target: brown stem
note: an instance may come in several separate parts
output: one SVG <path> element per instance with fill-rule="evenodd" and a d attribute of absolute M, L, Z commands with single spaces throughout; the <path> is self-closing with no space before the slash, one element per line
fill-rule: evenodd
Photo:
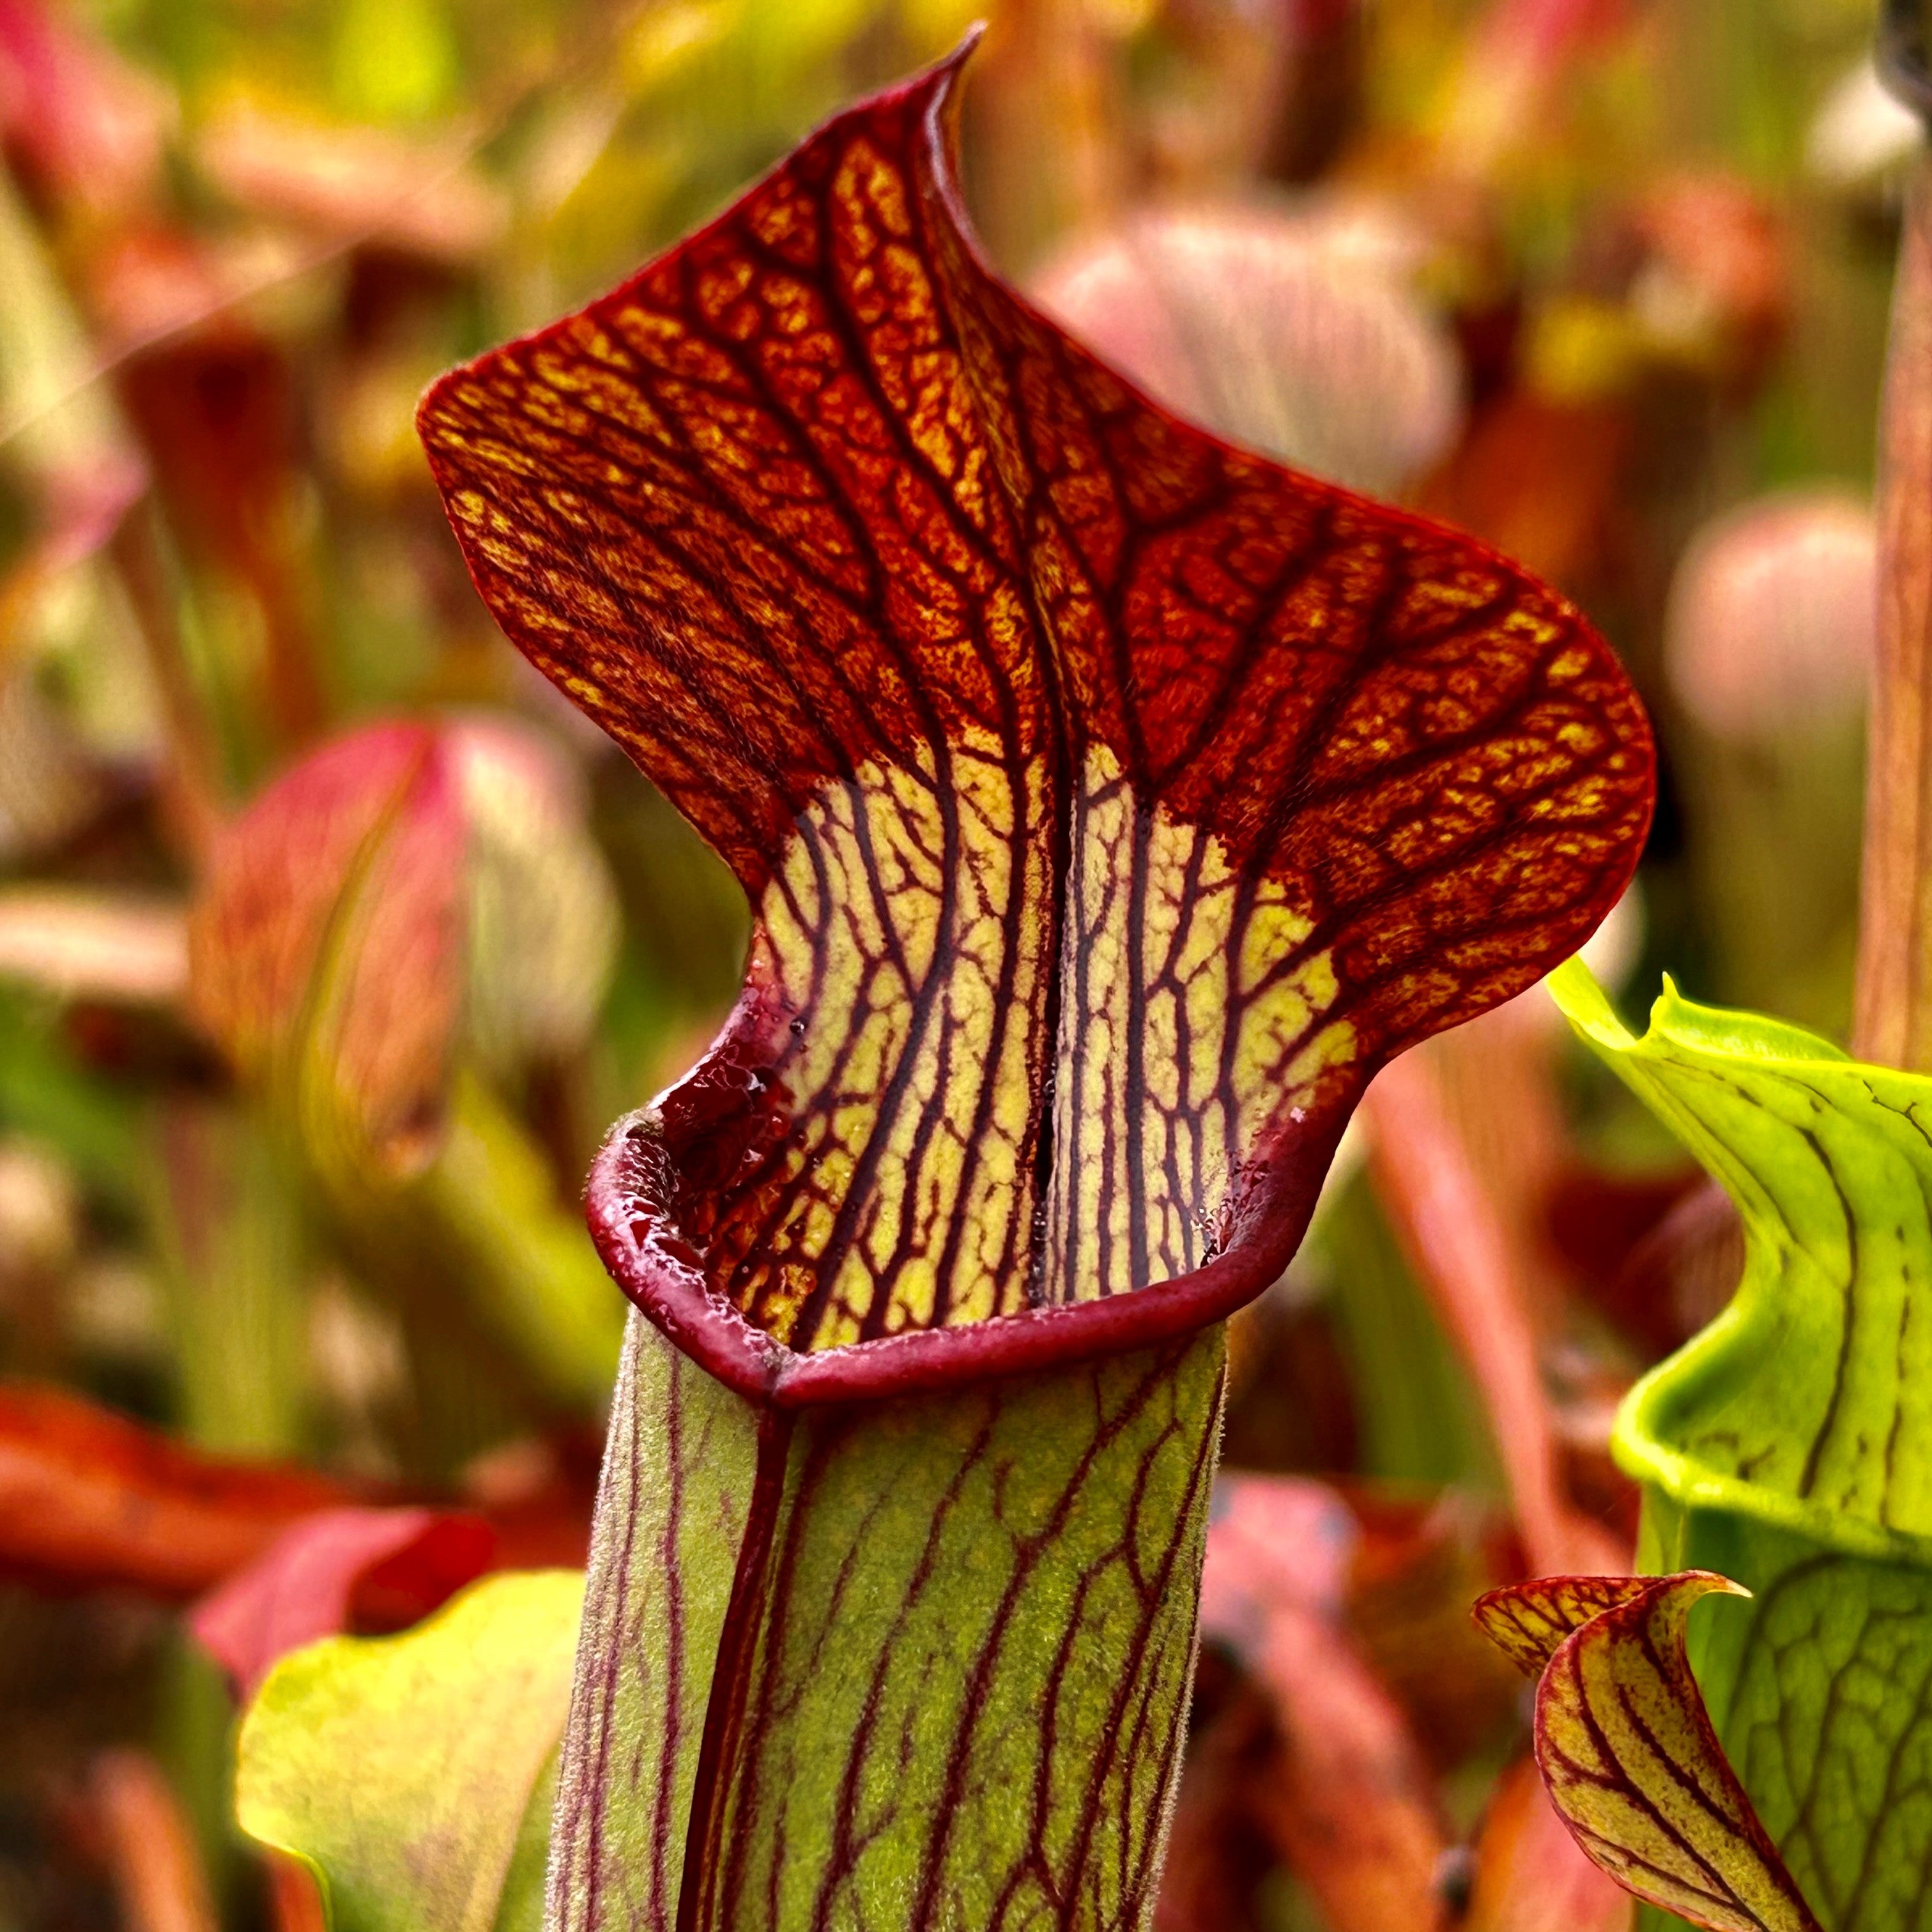
<path fill-rule="evenodd" d="M 102 1838 L 125 1932 L 219 1932 L 199 1849 L 179 1802 L 153 1760 L 137 1750 L 118 1749 L 103 1753 L 95 1761 L 88 1780 L 88 1801 Z"/>
<path fill-rule="evenodd" d="M 1258 168 L 1264 178 L 1298 185 L 1318 180 L 1334 162 L 1354 133 L 1363 110 L 1367 35 L 1361 7 L 1346 0 L 1342 4 L 1281 10 L 1284 18 L 1293 17 L 1289 46 L 1277 57 L 1276 97 Z"/>
<path fill-rule="evenodd" d="M 316 1879 L 309 1870 L 278 1852 L 268 1852 L 264 1854 L 268 1881 L 271 1922 L 276 1932 L 328 1932 L 328 1924 Z"/>
<path fill-rule="evenodd" d="M 1507 1228 L 1484 1187 L 1445 1103 L 1439 1080 L 1426 1052 L 1411 1052 L 1382 1070 L 1366 1096 L 1360 1112 L 1371 1138 L 1371 1173 L 1399 1242 L 1468 1367 L 1490 1421 L 1519 1530 L 1534 1574 L 1556 1574 L 1622 1568 L 1606 1534 L 1573 1509 L 1566 1492 L 1550 1402 L 1543 1387 L 1534 1324 Z"/>
<path fill-rule="evenodd" d="M 1853 1051 L 1864 1059 L 1916 1071 L 1932 1071 L 1932 163 L 1920 159 L 1908 195 L 1895 284 L 1880 434 L 1878 630 L 1871 714 Z"/>
<path fill-rule="evenodd" d="M 130 508 L 112 541 L 112 553 L 124 582 L 154 678 L 161 708 L 167 760 L 161 778 L 163 810 L 182 853 L 199 869 L 222 819 L 218 760 L 214 736 L 183 649 L 178 617 L 155 528 L 155 510 L 146 499 Z"/>

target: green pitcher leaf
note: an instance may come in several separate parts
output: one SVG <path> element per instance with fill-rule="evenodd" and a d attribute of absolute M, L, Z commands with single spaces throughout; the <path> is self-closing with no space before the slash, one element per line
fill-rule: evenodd
<path fill-rule="evenodd" d="M 1066 1370 L 875 1405 L 760 1414 L 634 1317 L 615 1410 L 586 1600 L 584 1655 L 561 1777 L 551 1923 L 562 1931 L 620 1924 L 859 1924 L 875 1899 L 908 1900 L 907 1923 L 991 1927 L 1069 1912 L 1094 1924 L 1129 1922 L 1152 1892 L 1194 1647 L 1193 1580 L 1200 1567 L 1222 1376 L 1221 1334 Z"/>
<path fill-rule="evenodd" d="M 1552 977 L 1552 992 L 1578 1032 L 1697 1156 L 1736 1202 L 1745 1229 L 1746 1264 L 1733 1301 L 1718 1322 L 1632 1390 L 1616 1432 L 1618 1458 L 1646 1486 L 1645 1567 L 1717 1570 L 1748 1586 L 1754 1600 L 1694 1635 L 1690 1653 L 1720 1738 L 1797 1882 L 1829 1932 L 1924 1932 L 1932 1925 L 1932 1804 L 1921 1794 L 1932 1759 L 1932 1080 L 1853 1061 L 1830 1043 L 1778 1022 L 1696 1006 L 1666 986 L 1642 1037 L 1630 1034 L 1586 972 L 1574 962 Z"/>
<path fill-rule="evenodd" d="M 236 1786 L 237 1816 L 250 1836 L 301 1861 L 316 1874 L 335 1932 L 534 1932 L 540 1913 L 544 1859 L 584 1584 L 573 1572 L 538 1572 L 496 1576 L 472 1586 L 422 1625 L 393 1639 L 329 1638 L 286 1657 L 268 1675 L 242 1724 Z"/>
<path fill-rule="evenodd" d="M 1696 1006 L 1667 984 L 1642 1040 L 1626 1033 L 1584 968 L 1572 962 L 1551 978 L 1558 1002 L 1586 1040 L 1703 1162 L 1736 1202 L 1746 1229 L 1747 1264 L 1735 1300 L 1721 1318 L 1637 1386 L 1619 1426 L 1620 1452 L 1634 1472 L 1682 1503 L 1724 1506 L 1843 1547 L 1892 1557 L 1918 1550 L 1932 1531 L 1932 1307 L 1923 1300 L 1932 1280 L 1932 1081 L 1853 1061 L 1830 1043 L 1780 1022 Z"/>
<path fill-rule="evenodd" d="M 1553 1804 L 1586 1853 L 1634 1893 L 1713 1932 L 1818 1932 L 1817 1924 L 1724 1754 L 1690 1666 L 1684 1637 L 1690 1607 L 1711 1592 L 1744 1593 L 1726 1579 L 1703 1572 L 1660 1578 L 1551 1578 L 1490 1592 L 1475 1606 L 1477 1622 L 1520 1666 L 1536 1677 L 1534 1754 Z"/>

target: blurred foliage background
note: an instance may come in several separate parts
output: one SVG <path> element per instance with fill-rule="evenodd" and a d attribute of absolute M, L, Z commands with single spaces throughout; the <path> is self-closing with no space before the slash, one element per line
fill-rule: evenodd
<path fill-rule="evenodd" d="M 1658 825 L 1601 969 L 1646 998 L 1666 967 L 1696 997 L 1768 1008 L 1841 1037 L 1850 1010 L 1872 591 L 1871 452 L 1900 184 L 1916 136 L 1871 74 L 1861 0 L 42 0 L 0 2 L 0 1927 L 152 1927 L 153 1846 L 172 1844 L 204 1922 L 290 1922 L 225 1822 L 229 1694 L 172 1614 L 320 1502 L 433 1498 L 488 1512 L 508 1560 L 567 1560 L 580 1546 L 622 1311 L 580 1228 L 580 1180 L 605 1126 L 691 1063 L 736 992 L 746 921 L 735 886 L 649 786 L 514 656 L 470 590 L 412 430 L 415 397 L 440 368 L 599 292 L 713 210 L 838 104 L 941 53 L 986 12 L 962 129 L 971 200 L 993 259 L 1153 389 L 1233 437 L 1469 528 L 1554 580 L 1618 645 L 1654 710 L 1666 759 Z M 1560 1554 L 1628 1550 L 1632 1506 L 1604 1446 L 1616 1396 L 1729 1292 L 1736 1232 L 1666 1145 L 1569 1050 L 1534 994 L 1424 1055 L 1426 1091 L 1372 1110 L 1303 1259 L 1240 1327 L 1229 1462 L 1319 1479 L 1347 1500 L 1355 1552 L 1338 1629 L 1409 1728 L 1426 1784 L 1430 1880 L 1452 1915 L 1468 1888 L 1459 1846 L 1520 1734 L 1520 1707 L 1460 1621 L 1474 1588 Z M 1260 1810 L 1176 1844 L 1176 1900 L 1198 1855 L 1220 1924 L 1350 1929 L 1350 1898 L 1310 1850 L 1288 1778 Z M 1238 1660 L 1210 1655 L 1197 1738 L 1278 1754 L 1243 1690 Z M 1422 1181 L 1451 1173 L 1491 1243 L 1486 1273 L 1431 1245 Z"/>

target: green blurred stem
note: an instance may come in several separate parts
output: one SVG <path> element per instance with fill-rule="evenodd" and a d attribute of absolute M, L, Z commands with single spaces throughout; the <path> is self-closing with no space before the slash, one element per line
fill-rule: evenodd
<path fill-rule="evenodd" d="M 388 1294 L 405 1322 L 424 1436 L 418 1448 L 425 1472 L 448 1476 L 466 1459 L 536 1412 L 582 1418 L 603 1410 L 615 1376 L 626 1305 L 602 1268 L 579 1214 L 560 1198 L 543 1155 L 504 1101 L 471 1069 L 460 1068 L 452 1078 L 436 1149 L 420 1170 L 400 1176 L 388 1170 L 323 1103 L 300 1114 L 302 1157 L 358 1271 Z"/>
<path fill-rule="evenodd" d="M 1334 1276 L 1330 1304 L 1356 1405 L 1361 1473 L 1387 1480 L 1439 1484 L 1463 1482 L 1490 1494 L 1500 1492 L 1501 1481 L 1479 1406 L 1430 1301 L 1414 1281 L 1365 1174 L 1358 1174 L 1324 1209 L 1320 1235 Z"/>
<path fill-rule="evenodd" d="M 236 1709 L 233 1698 L 220 1670 L 181 1624 L 170 1630 L 160 1661 L 155 1721 L 155 1750 L 191 1826 L 212 1892 L 229 1908 L 223 1918 L 232 1924 L 232 1909 L 242 1903 L 236 1829 L 232 1814 L 231 1763 Z"/>
<path fill-rule="evenodd" d="M 467 1070 L 457 1077 L 442 1149 L 413 1188 L 480 1318 L 515 1352 L 545 1390 L 578 1412 L 596 1413 L 608 1400 L 621 1343 L 626 1305 L 600 1263 L 580 1216 L 558 1202 L 548 1166 L 526 1131 L 497 1095 Z"/>
<path fill-rule="evenodd" d="M 302 1450 L 307 1419 L 304 1228 L 298 1202 L 271 1142 L 245 1115 L 202 1100 L 166 1102 L 154 1119 L 154 1244 L 166 1280 L 182 1430 L 190 1441 L 218 1453 L 291 1458 Z M 220 1672 L 182 1629 L 176 1630 L 164 1656 L 157 1715 L 159 1753 L 194 1824 L 212 1884 L 224 1892 L 236 1876 L 227 1783 L 232 1702 Z"/>
<path fill-rule="evenodd" d="M 1856 866 L 1861 836 L 1859 781 L 1865 755 L 1863 719 L 1814 722 L 1766 741 L 1727 741 L 1702 731 L 1689 739 L 1681 766 L 1685 791 L 1694 806 L 1692 856 L 1699 900 L 1711 923 L 1718 984 L 1726 1000 L 1754 1010 L 1776 1012 L 1836 1037 L 1844 1037 L 1860 917 Z"/>
<path fill-rule="evenodd" d="M 188 858 L 205 862 L 222 817 L 220 755 L 182 637 L 178 602 L 159 534 L 158 513 L 150 496 L 130 508 L 112 542 L 112 553 L 128 595 L 158 694 L 166 756 L 160 782 L 161 802 L 169 829 Z"/>
<path fill-rule="evenodd" d="M 1894 290 L 1880 435 L 1878 637 L 1871 712 L 1854 1052 L 1859 1058 L 1915 1071 L 1932 1071 L 1932 164 L 1921 156 L 1907 196 Z"/>
<path fill-rule="evenodd" d="M 277 1456 L 298 1452 L 304 1424 L 304 1251 L 300 1210 L 268 1141 L 243 1118 L 200 1103 L 184 1102 L 167 1107 L 158 1124 L 166 1198 L 161 1204 L 159 1246 L 166 1267 L 183 1426 L 193 1442 L 222 1453 Z"/>

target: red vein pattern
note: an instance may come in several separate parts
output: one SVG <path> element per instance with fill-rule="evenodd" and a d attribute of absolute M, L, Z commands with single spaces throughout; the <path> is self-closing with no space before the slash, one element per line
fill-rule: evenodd
<path fill-rule="evenodd" d="M 1186 1342 L 910 1400 L 761 1412 L 706 1374 L 634 1313 L 615 1403 L 553 1832 L 548 1924 L 554 1932 L 788 1932 L 878 1922 L 910 1928 L 1136 1928 L 1151 1907 L 1181 1746 L 1225 1358 L 1219 1330 Z"/>
<path fill-rule="evenodd" d="M 1591 1618 L 1639 1597 L 1648 1587 L 1650 1580 L 1637 1576 L 1562 1576 L 1540 1578 L 1489 1592 L 1480 1599 L 1472 1613 L 1484 1633 L 1528 1678 L 1539 1679 L 1562 1642 Z"/>
<path fill-rule="evenodd" d="M 1820 1926 L 1725 1756 L 1689 1665 L 1685 1634 L 1690 1606 L 1712 1592 L 1748 1595 L 1738 1586 L 1710 1572 L 1690 1571 L 1661 1578 L 1552 1577 L 1489 1593 L 1474 1606 L 1476 1622 L 1537 1683 L 1534 1726 L 1535 1758 L 1554 1806 L 1584 1852 L 1628 1891 L 1713 1932 L 1820 1932 Z"/>
<path fill-rule="evenodd" d="M 1579 944 L 1622 890 L 1648 820 L 1653 754 L 1638 703 L 1608 650 L 1564 602 L 1474 542 L 1232 449 L 1159 409 L 1027 305 L 980 262 L 958 200 L 947 126 L 958 58 L 835 119 L 715 223 L 584 311 L 440 380 L 419 418 L 431 463 L 480 592 L 513 640 L 627 749 L 734 866 L 758 912 L 745 997 L 709 1062 L 655 1111 L 620 1128 L 592 1180 L 592 1228 L 626 1292 L 704 1364 L 756 1398 L 787 1405 L 937 1384 L 1179 1338 L 1261 1289 L 1292 1252 L 1348 1106 L 1387 1057 L 1522 988 Z"/>
<path fill-rule="evenodd" d="M 356 1148 L 403 1171 L 418 1163 L 442 1103 L 460 974 L 462 856 L 466 836 L 457 774 L 440 734 L 418 724 L 380 722 L 348 734 L 284 772 L 223 830 L 190 920 L 190 994 L 197 1018 L 248 1076 L 298 1088 L 305 1079 L 317 1083 L 333 1146 L 346 1136 Z"/>
<path fill-rule="evenodd" d="M 974 1384 L 942 1396 L 805 1410 L 771 1442 L 780 1501 L 754 1567 L 742 1568 L 732 1618 L 746 1634 L 726 1700 L 714 1701 L 685 1872 L 701 1889 L 690 1925 L 822 1931 L 873 1922 L 914 1926 L 1130 1928 L 1142 1923 L 1154 1895 L 1182 1739 L 1224 1359 L 1217 1336 L 1039 1376 Z"/>

